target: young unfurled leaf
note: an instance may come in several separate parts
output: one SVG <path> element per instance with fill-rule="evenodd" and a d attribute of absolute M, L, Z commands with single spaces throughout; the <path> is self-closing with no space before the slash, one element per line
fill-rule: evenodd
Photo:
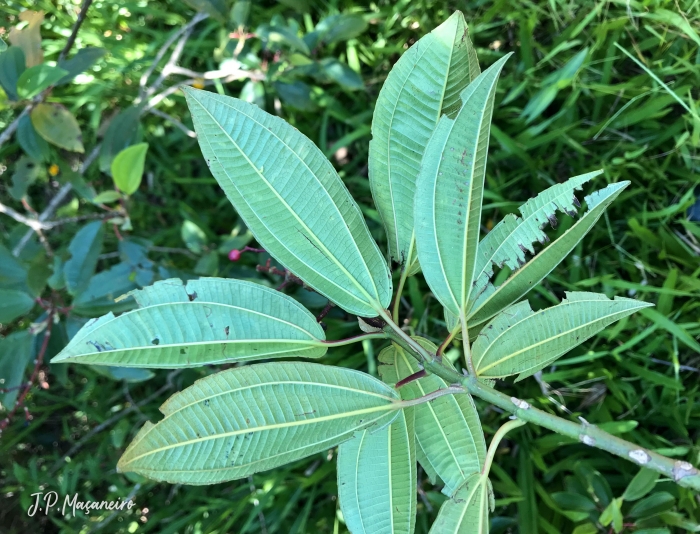
<path fill-rule="evenodd" d="M 473 474 L 481 471 L 486 453 L 485 441 L 477 410 L 470 395 L 465 393 L 461 394 L 443 396 L 428 403 L 421 404 L 415 407 L 416 431 L 417 447 L 422 450 L 424 461 L 421 462 L 427 472 L 436 474 L 444 483 L 443 493 L 450 495 Z M 418 362 L 399 347 L 392 345 L 382 351 L 379 356 L 379 362 L 386 364 L 379 367 L 382 379 L 392 385 L 420 370 Z M 438 376 L 431 374 L 402 386 L 399 390 L 403 400 L 411 400 L 449 386 L 446 382 Z M 427 340 L 420 338 L 415 339 L 430 352 L 435 352 L 436 347 Z"/>
<path fill-rule="evenodd" d="M 71 295 L 78 295 L 88 286 L 90 278 L 94 273 L 97 265 L 98 257 L 101 253 L 104 234 L 104 228 L 101 221 L 95 221 L 87 224 L 76 233 L 69 245 L 69 251 L 72 257 L 65 262 L 64 273 L 67 289 Z"/>
<path fill-rule="evenodd" d="M 63 77 L 68 74 L 67 70 L 57 67 L 53 67 L 45 64 L 41 64 L 27 69 L 22 73 L 17 82 L 17 91 L 19 96 L 25 99 L 29 99 L 37 95 L 49 87 L 56 84 Z"/>
<path fill-rule="evenodd" d="M 437 517 L 430 530 L 430 534 L 489 534 L 489 508 L 493 509 L 490 482 L 478 472 L 470 476 L 467 480 L 441 507 Z"/>
<path fill-rule="evenodd" d="M 127 195 L 131 195 L 137 191 L 140 184 L 144 170 L 145 159 L 148 148 L 148 143 L 140 143 L 126 148 L 119 152 L 111 163 L 111 170 L 113 179 L 115 184 L 118 189 Z"/>
<path fill-rule="evenodd" d="M 460 94 L 465 87 L 480 74 L 479 66 L 463 14 L 457 10 L 448 20 L 420 39 L 402 55 L 390 72 L 379 94 L 372 122 L 372 139 L 370 143 L 369 174 L 373 197 L 387 232 L 390 259 L 403 264 L 409 270 L 416 259 L 413 207 L 416 183 L 425 147 L 441 115 L 446 114 L 453 119 L 461 105 Z"/>
<path fill-rule="evenodd" d="M 463 317 L 472 285 L 480 231 L 480 220 L 486 160 L 497 77 L 509 56 L 505 56 L 476 78 L 461 94 L 463 104 L 455 118 L 442 116 L 427 145 L 416 185 L 414 212 L 418 258 L 426 280 L 438 300 L 455 316 Z"/>
<path fill-rule="evenodd" d="M 371 428 L 358 433 L 354 438 L 341 444 L 339 448 L 337 465 L 339 502 L 348 529 L 354 534 L 413 534 L 416 520 L 416 463 L 414 429 L 414 407 L 401 410 L 392 424 L 378 430 Z"/>
<path fill-rule="evenodd" d="M 532 245 L 536 242 L 543 244 L 549 240 L 543 229 L 547 224 L 555 224 L 557 210 L 572 216 L 576 214 L 577 209 L 576 190 L 580 190 L 582 185 L 604 171 L 600 170 L 574 177 L 563 183 L 552 186 L 528 201 L 519 208 L 521 217 L 511 214 L 505 216 L 479 243 L 475 272 L 473 278 L 474 287 L 470 295 L 470 305 L 475 301 L 477 296 L 483 292 L 493 275 L 494 264 L 501 268 L 506 264 L 513 272 L 526 263 L 526 252 L 536 255 Z"/>
<path fill-rule="evenodd" d="M 503 283 L 495 288 L 491 283 L 487 283 L 484 288 L 474 295 L 474 302 L 471 306 L 467 315 L 468 324 L 475 326 L 484 323 L 511 304 L 524 296 L 548 275 L 573 249 L 594 225 L 607 208 L 630 182 L 620 182 L 608 186 L 591 194 L 584 199 L 589 209 L 572 227 L 523 266 L 517 270 Z M 503 228 L 508 228 L 506 223 Z"/>
<path fill-rule="evenodd" d="M 45 140 L 61 148 L 74 152 L 83 153 L 82 135 L 78 124 L 73 114 L 59 104 L 40 103 L 31 110 L 30 114 L 31 120 L 34 127 L 38 134 L 42 136 Z"/>
<path fill-rule="evenodd" d="M 472 356 L 477 374 L 482 377 L 497 378 L 518 374 L 517 381 L 532 375 L 553 362 L 562 355 L 585 341 L 613 322 L 653 304 L 616 296 L 612 301 L 602 294 L 583 292 L 566 292 L 566 297 L 560 304 L 533 313 L 527 300 L 505 310 L 484 327 L 473 346 Z"/>
<path fill-rule="evenodd" d="M 233 368 L 204 378 L 169 399 L 161 408 L 166 417 L 156 424 L 146 423 L 123 454 L 118 464 L 119 471 L 133 471 L 152 479 L 185 484 L 202 485 L 238 479 L 294 461 L 331 448 L 353 437 L 355 432 L 369 427 L 378 428 L 391 423 L 401 406 L 393 389 L 369 375 L 354 370 L 308 363 L 274 362 Z"/>
<path fill-rule="evenodd" d="M 287 123 L 266 113 L 256 106 L 236 99 L 187 88 L 186 94 L 201 148 L 213 174 L 256 239 L 272 256 L 309 285 L 347 311 L 365 317 L 373 317 L 388 306 L 391 296 L 391 277 L 381 252 L 372 238 L 359 208 L 331 164 L 311 141 Z"/>
<path fill-rule="evenodd" d="M 321 343 L 325 338 L 323 330 L 312 315 L 303 306 L 287 295 L 251 282 L 232 280 L 203 278 L 184 283 L 177 279 L 166 280 L 128 294 L 135 298 L 139 308 L 116 317 L 111 313 L 85 325 L 53 362 L 69 362 L 134 367 L 161 368 L 193 367 L 208 364 L 293 356 L 316 358 L 323 356 L 328 349 Z"/>

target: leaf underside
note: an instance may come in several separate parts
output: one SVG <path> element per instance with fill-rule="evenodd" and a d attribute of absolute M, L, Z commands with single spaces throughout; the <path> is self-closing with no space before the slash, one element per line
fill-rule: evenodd
<path fill-rule="evenodd" d="M 560 304 L 533 313 L 528 302 L 524 301 L 505 310 L 484 327 L 473 346 L 472 356 L 477 375 L 488 378 L 500 378 L 517 374 L 517 381 L 530 376 L 553 362 L 562 355 L 591 337 L 613 322 L 629 315 L 640 309 L 650 306 L 651 304 L 618 296 L 611 300 L 602 294 L 583 292 L 566 292 L 566 297 Z"/>
<path fill-rule="evenodd" d="M 418 456 L 427 473 L 433 478 L 437 475 L 444 483 L 443 493 L 450 495 L 474 473 L 481 471 L 486 453 L 485 441 L 478 414 L 472 398 L 467 392 L 463 394 L 447 395 L 415 407 L 417 448 L 422 451 Z M 379 361 L 384 364 L 379 367 L 382 379 L 391 385 L 421 369 L 416 360 L 407 354 L 402 348 L 393 345 L 384 349 L 379 356 Z M 399 391 L 403 400 L 411 400 L 448 386 L 444 380 L 432 374 L 402 386 Z M 437 348 L 426 339 L 415 338 L 426 349 L 434 352 Z"/>
<path fill-rule="evenodd" d="M 424 150 L 441 114 L 453 117 L 461 106 L 460 93 L 480 72 L 463 14 L 457 10 L 448 20 L 420 39 L 400 57 L 390 72 L 379 94 L 373 115 L 369 159 L 369 178 L 374 200 L 387 232 L 390 259 L 411 270 L 416 258 L 413 207 L 416 182 Z"/>
<path fill-rule="evenodd" d="M 143 289 L 130 292 L 140 307 L 117 317 L 110 313 L 85 325 L 52 362 L 71 362 L 131 367 L 167 368 L 190 367 L 232 361 L 243 361 L 290 356 L 316 358 L 322 357 L 328 351 L 322 342 L 325 338 L 323 330 L 311 313 L 295 300 L 281 293 L 252 282 L 210 278 L 204 278 L 184 283 L 178 279 L 164 280 Z"/>
<path fill-rule="evenodd" d="M 212 173 L 258 242 L 276 259 L 310 286 L 347 311 L 365 317 L 374 317 L 389 304 L 392 288 L 390 273 L 382 254 L 372 238 L 359 208 L 331 164 L 311 141 L 286 122 L 263 111 L 255 105 L 240 100 L 186 87 L 186 96 L 202 151 Z"/>
<path fill-rule="evenodd" d="M 160 409 L 166 417 L 156 424 L 147 421 L 119 460 L 118 470 L 134 472 L 155 480 L 194 485 L 203 485 L 243 478 L 258 472 L 268 470 L 331 448 L 353 437 L 355 432 L 369 427 L 380 428 L 391 423 L 401 406 L 393 389 L 369 375 L 353 370 L 310 363 L 273 362 L 233 368 L 204 378 L 169 399 Z"/>
<path fill-rule="evenodd" d="M 497 77 L 509 56 L 505 56 L 476 78 L 461 94 L 462 106 L 454 119 L 442 115 L 428 142 L 417 181 L 414 210 L 416 239 L 418 258 L 427 283 L 441 304 L 456 316 L 463 316 L 470 292 L 480 231 L 480 221 L 486 160 Z"/>
<path fill-rule="evenodd" d="M 437 517 L 430 530 L 430 534 L 489 534 L 489 509 L 492 505 L 491 488 L 487 479 L 482 478 L 480 474 L 474 474 L 458 489 L 452 497 L 443 503 Z"/>
<path fill-rule="evenodd" d="M 412 534 L 415 528 L 416 508 L 416 464 L 414 430 L 414 408 L 401 409 L 392 424 L 380 429 L 367 429 L 359 433 L 352 439 L 341 444 L 338 453 L 338 496 L 346 525 L 353 534 Z"/>
<path fill-rule="evenodd" d="M 588 210 L 579 220 L 560 237 L 547 246 L 522 266 L 518 267 L 525 257 L 521 249 L 522 256 L 513 257 L 502 249 L 489 261 L 494 261 L 500 266 L 506 265 L 516 269 L 504 283 L 496 288 L 491 282 L 485 283 L 483 275 L 479 283 L 480 288 L 473 293 L 467 319 L 470 326 L 477 326 L 484 323 L 514 302 L 520 299 L 545 278 L 574 248 L 595 224 L 607 208 L 630 183 L 626 181 L 609 185 L 601 190 L 596 191 L 585 198 Z M 488 240 L 488 234 L 482 241 L 484 248 L 481 252 L 484 259 L 490 256 L 494 240 L 499 241 L 497 233 L 493 239 Z M 493 272 L 493 266 L 484 266 L 484 274 Z M 531 201 L 535 207 L 539 202 L 539 196 Z M 531 253 L 532 240 L 528 246 L 523 246 Z M 504 223 L 502 228 L 506 229 L 510 223 Z M 547 195 L 551 188 L 541 194 Z M 512 243 L 510 238 L 502 237 Z"/>

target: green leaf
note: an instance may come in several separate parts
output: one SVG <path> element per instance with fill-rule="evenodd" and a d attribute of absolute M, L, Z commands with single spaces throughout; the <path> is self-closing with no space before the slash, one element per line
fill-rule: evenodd
<path fill-rule="evenodd" d="M 27 270 L 13 255 L 6 247 L 0 244 L 0 287 L 13 289 L 26 288 L 27 274 Z"/>
<path fill-rule="evenodd" d="M 367 374 L 347 369 L 308 363 L 274 362 L 234 368 L 209 376 L 170 398 L 160 409 L 166 417 L 156 424 L 146 423 L 123 454 L 118 464 L 118 470 L 134 472 L 155 480 L 200 485 L 239 479 L 327 450 L 353 437 L 355 432 L 373 426 L 378 429 L 391 423 L 401 406 L 393 389 Z"/>
<path fill-rule="evenodd" d="M 629 512 L 629 517 L 637 519 L 642 519 L 654 516 L 669 510 L 675 505 L 675 497 L 667 492 L 657 492 L 636 503 Z"/>
<path fill-rule="evenodd" d="M 457 11 L 446 21 L 407 50 L 392 68 L 379 94 L 372 121 L 372 138 L 369 157 L 369 177 L 374 200 L 387 232 L 390 259 L 409 268 L 416 261 L 413 209 L 416 183 L 424 150 L 441 114 L 445 114 L 453 118 L 461 106 L 460 93 L 480 72 L 463 14 Z"/>
<path fill-rule="evenodd" d="M 184 0 L 184 2 L 197 11 L 200 12 L 206 13 L 218 21 L 223 23 L 226 21 L 226 17 L 228 13 L 228 9 L 225 0 Z"/>
<path fill-rule="evenodd" d="M 654 487 L 660 475 L 659 473 L 650 469 L 642 468 L 635 476 L 625 490 L 622 497 L 625 501 L 635 501 L 647 495 Z"/>
<path fill-rule="evenodd" d="M 137 288 L 135 281 L 137 273 L 133 267 L 126 263 L 119 263 L 109 269 L 96 274 L 90 278 L 86 289 L 79 294 L 73 301 L 73 312 L 85 317 L 97 317 L 109 312 L 117 313 L 134 308 L 135 302 L 133 298 L 123 299 L 115 303 L 115 299 Z"/>
<path fill-rule="evenodd" d="M 339 502 L 347 528 L 355 534 L 413 534 L 416 522 L 416 466 L 413 407 L 400 411 L 393 423 L 378 430 L 368 429 L 358 433 L 354 438 L 341 444 L 339 448 L 337 465 Z"/>
<path fill-rule="evenodd" d="M 108 366 L 99 366 L 95 365 L 90 367 L 100 374 L 116 381 L 124 381 L 130 383 L 136 383 L 145 381 L 155 376 L 155 373 L 144 369 L 136 368 L 114 367 Z"/>
<path fill-rule="evenodd" d="M 442 115 L 427 145 L 417 181 L 414 212 L 418 257 L 426 281 L 437 298 L 453 315 L 464 317 L 474 274 L 480 230 L 480 222 L 486 159 L 497 78 L 509 54 L 500 59 L 473 81 L 461 94 L 462 106 L 454 119 Z"/>
<path fill-rule="evenodd" d="M 35 160 L 40 162 L 47 161 L 50 156 L 50 148 L 45 139 L 38 135 L 31 121 L 30 116 L 25 114 L 19 120 L 17 131 L 17 140 L 26 155 Z"/>
<path fill-rule="evenodd" d="M 549 274 L 575 247 L 593 226 L 604 212 L 607 207 L 621 192 L 630 182 L 620 182 L 606 187 L 593 193 L 585 198 L 588 210 L 577 223 L 523 266 L 512 274 L 504 283 L 497 287 L 489 283 L 479 294 L 475 295 L 475 300 L 467 315 L 467 320 L 470 325 L 477 325 L 483 323 L 525 295 Z"/>
<path fill-rule="evenodd" d="M 374 317 L 388 306 L 391 296 L 391 276 L 380 251 L 370 234 L 360 210 L 331 164 L 311 141 L 290 125 L 250 104 L 231 98 L 187 88 L 186 94 L 201 148 L 213 174 L 256 239 L 274 258 L 316 290 L 350 313 L 367 317 Z"/>
<path fill-rule="evenodd" d="M 22 331 L 15 332 L 5 337 L 0 339 L 0 378 L 3 379 L 0 387 L 9 390 L 0 394 L 0 403 L 7 410 L 12 409 L 20 392 L 19 386 L 21 385 L 25 371 L 34 354 L 34 338 L 27 329 Z"/>
<path fill-rule="evenodd" d="M 321 37 L 322 41 L 329 45 L 348 40 L 358 36 L 365 32 L 368 26 L 363 16 L 355 14 L 336 14 L 326 17 L 319 22 L 316 27 L 316 31 Z"/>
<path fill-rule="evenodd" d="M 325 58 L 320 63 L 324 73 L 329 78 L 348 90 L 358 90 L 364 88 L 364 83 L 360 75 L 344 63 L 334 58 Z"/>
<path fill-rule="evenodd" d="M 617 533 L 621 532 L 623 527 L 623 515 L 621 509 L 623 498 L 616 498 L 611 501 L 601 514 L 599 520 L 602 526 L 612 525 L 614 532 Z"/>
<path fill-rule="evenodd" d="M 0 53 L 4 52 L 9 48 L 4 40 L 0 38 Z"/>
<path fill-rule="evenodd" d="M 283 103 L 303 111 L 314 111 L 317 107 L 311 97 L 311 87 L 303 82 L 299 81 L 295 81 L 292 83 L 278 82 L 274 82 L 273 85 L 280 97 Z"/>
<path fill-rule="evenodd" d="M 111 119 L 108 125 L 100 148 L 99 163 L 101 172 L 109 172 L 111 168 L 111 164 L 115 156 L 124 149 L 133 144 L 138 137 L 139 129 L 139 119 L 141 111 L 140 107 L 132 106 L 121 111 Z"/>
<path fill-rule="evenodd" d="M 19 317 L 27 314 L 34 307 L 34 299 L 28 294 L 22 291 L 14 289 L 0 289 L 0 323 L 6 325 Z"/>
<path fill-rule="evenodd" d="M 47 141 L 59 147 L 69 151 L 83 153 L 84 149 L 82 142 L 82 135 L 76 119 L 66 108 L 59 104 L 40 103 L 31 110 L 30 115 L 32 123 L 37 133 Z"/>
<path fill-rule="evenodd" d="M 416 440 L 425 462 L 420 462 L 428 472 L 437 474 L 444 483 L 443 493 L 450 496 L 473 474 L 481 471 L 486 453 L 485 441 L 477 410 L 470 395 L 466 394 L 447 395 L 415 407 L 416 431 Z M 379 367 L 379 371 L 384 381 L 392 385 L 420 370 L 418 362 L 399 347 L 392 345 L 383 350 L 379 356 L 379 361 L 385 364 Z M 432 374 L 402 386 L 399 391 L 403 400 L 411 400 L 449 386 L 444 380 Z M 436 352 L 436 347 L 425 339 L 415 338 L 423 347 L 432 352 Z"/>
<path fill-rule="evenodd" d="M 557 210 L 572 216 L 576 214 L 577 201 L 575 195 L 575 190 L 580 190 L 582 185 L 604 171 L 600 170 L 571 178 L 566 182 L 552 186 L 527 202 L 519 208 L 522 217 L 512 214 L 507 215 L 479 242 L 474 278 L 474 288 L 471 292 L 469 306 L 471 307 L 478 297 L 486 288 L 494 273 L 494 264 L 501 268 L 505 266 L 514 271 L 526 263 L 526 252 L 535 255 L 535 251 L 532 245 L 536 242 L 543 244 L 549 240 L 543 229 L 546 225 L 554 222 Z"/>
<path fill-rule="evenodd" d="M 12 187 L 8 188 L 13 199 L 20 200 L 26 195 L 28 189 L 37 179 L 42 169 L 38 162 L 23 154 L 17 162 L 12 177 Z"/>
<path fill-rule="evenodd" d="M 91 202 L 95 204 L 106 204 L 114 202 L 122 198 L 122 194 L 120 192 L 111 190 L 107 190 L 100 193 L 91 199 Z"/>
<path fill-rule="evenodd" d="M 144 169 L 146 154 L 149 146 L 148 143 L 140 143 L 128 147 L 119 152 L 113 160 L 111 164 L 111 171 L 114 182 L 117 188 L 127 195 L 131 195 L 137 191 L 140 185 Z"/>
<path fill-rule="evenodd" d="M 83 226 L 75 235 L 71 241 L 68 249 L 71 255 L 64 265 L 64 275 L 68 292 L 72 295 L 77 295 L 87 288 L 91 277 L 94 273 L 97 265 L 98 257 L 101 252 L 104 233 L 104 228 L 101 221 L 94 221 Z"/>
<path fill-rule="evenodd" d="M 57 67 L 53 67 L 46 64 L 41 64 L 26 69 L 20 76 L 17 82 L 17 91 L 19 96 L 25 99 L 29 99 L 37 95 L 49 87 L 56 84 L 59 80 L 68 74 L 67 70 Z"/>
<path fill-rule="evenodd" d="M 562 355 L 585 341 L 612 323 L 652 304 L 622 297 L 615 297 L 612 301 L 602 294 L 583 292 L 567 292 L 566 297 L 560 304 L 533 313 L 527 300 L 505 310 L 484 327 L 473 346 L 472 356 L 477 374 L 482 377 L 498 379 L 518 373 L 517 381 L 532 375 L 553 362 Z"/>
<path fill-rule="evenodd" d="M 51 363 L 68 362 L 130 367 L 163 368 L 193 367 L 208 364 L 294 356 L 320 359 L 328 349 L 323 345 L 324 333 L 314 316 L 292 298 L 282 293 L 251 282 L 210 278 L 205 278 L 184 283 L 177 279 L 161 281 L 143 289 L 130 292 L 139 308 L 116 317 L 111 313 L 87 324 L 80 331 Z"/>
<path fill-rule="evenodd" d="M 589 49 L 585 48 L 569 60 L 562 68 L 548 76 L 543 82 L 543 87 L 532 97 L 523 110 L 522 116 L 526 118 L 526 124 L 528 124 L 540 116 L 554 100 L 560 90 L 569 86 L 573 81 L 578 71 L 588 55 Z"/>
<path fill-rule="evenodd" d="M 181 229 L 181 237 L 188 249 L 195 254 L 202 254 L 207 244 L 207 237 L 205 232 L 195 223 L 188 220 L 184 220 Z"/>
<path fill-rule="evenodd" d="M 284 26 L 276 26 L 264 24 L 257 28 L 256 35 L 265 42 L 276 44 L 283 44 L 293 50 L 299 51 L 307 55 L 311 55 L 309 48 L 303 39 L 299 38 L 294 30 Z"/>
<path fill-rule="evenodd" d="M 26 62 L 23 50 L 18 46 L 12 46 L 0 55 L 0 84 L 8 96 L 9 100 L 18 100 L 17 85 L 19 78 L 26 68 Z"/>
<path fill-rule="evenodd" d="M 430 530 L 430 534 L 489 534 L 489 508 L 491 499 L 489 495 L 492 491 L 487 477 L 483 477 L 479 472 L 470 476 L 464 484 L 456 491 L 454 495 L 443 503 L 437 517 Z"/>
<path fill-rule="evenodd" d="M 63 85 L 68 83 L 73 80 L 76 76 L 86 71 L 100 60 L 106 53 L 105 48 L 91 47 L 81 48 L 71 59 L 65 59 L 58 62 L 57 66 L 67 71 L 66 75 L 58 81 L 55 85 Z"/>

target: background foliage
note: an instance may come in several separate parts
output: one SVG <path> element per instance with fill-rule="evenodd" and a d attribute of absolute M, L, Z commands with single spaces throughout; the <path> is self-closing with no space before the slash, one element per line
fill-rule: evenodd
<path fill-rule="evenodd" d="M 209 173 L 195 139 L 182 92 L 167 89 L 183 83 L 242 98 L 280 115 L 311 138 L 331 159 L 362 208 L 375 238 L 386 251 L 381 224 L 370 197 L 367 158 L 372 110 L 386 73 L 405 48 L 457 9 L 464 11 L 483 69 L 510 50 L 516 52 L 503 71 L 494 115 L 483 222 L 484 230 L 539 191 L 566 178 L 602 167 L 606 171 L 587 192 L 619 179 L 632 182 L 575 252 L 529 298 L 535 310 L 560 300 L 564 290 L 587 290 L 641 298 L 657 306 L 619 322 L 533 379 L 502 388 L 553 412 L 567 411 L 651 449 L 698 464 L 700 412 L 699 364 L 700 206 L 696 200 L 699 169 L 700 7 L 691 0 L 545 2 L 483 1 L 316 2 L 312 0 L 227 4 L 224 0 L 140 2 L 93 2 L 68 59 L 87 47 L 100 47 L 87 71 L 53 89 L 45 102 L 62 105 L 76 120 L 81 136 L 63 136 L 84 145 L 83 155 L 75 147 L 27 141 L 26 125 L 0 147 L 0 323 L 1 404 L 10 411 L 31 375 L 33 385 L 0 437 L 0 523 L 3 531 L 127 532 L 345 532 L 336 499 L 335 450 L 243 481 L 206 487 L 170 486 L 115 472 L 115 463 L 134 432 L 146 419 L 158 419 L 158 404 L 214 369 L 148 372 L 45 364 L 79 327 L 81 319 L 131 307 L 129 299 L 114 303 L 112 298 L 161 278 L 212 275 L 262 281 L 274 288 L 284 282 L 280 275 L 255 269 L 267 261 L 265 254 L 247 251 L 234 263 L 227 254 L 248 244 L 250 237 Z M 491 472 L 497 499 L 492 532 L 610 532 L 618 504 L 624 519 L 624 532 L 700 532 L 700 501 L 688 491 L 662 479 L 643 498 L 618 500 L 638 470 L 634 465 L 529 425 L 504 441 Z M 68 39 L 80 8 L 76 1 L 37 1 L 4 4 L 0 35 L 5 41 L 23 9 L 44 10 L 41 32 L 44 60 L 53 66 Z M 129 512 L 26 517 L 34 492 L 52 490 L 93 500 L 133 498 L 138 505 Z M 417 334 L 439 342 L 446 332 L 440 307 L 419 278 L 411 278 L 402 308 L 405 324 Z M 332 348 L 324 362 L 377 374 L 378 344 Z M 143 178 L 137 190 L 111 159 L 125 146 L 147 142 Z M 426 532 L 444 498 L 419 471 L 418 532 Z M 210 16 L 195 23 L 177 61 L 168 63 L 179 37 L 157 62 L 159 49 L 196 16 L 197 6 Z M 334 308 L 324 320 L 329 340 L 357 331 L 356 320 Z M 15 260 L 12 255 L 35 218 L 64 190 L 68 193 L 40 228 L 44 244 L 34 232 Z M 6 129 L 27 104 L 0 93 L 0 128 Z M 318 314 L 327 302 L 290 282 L 284 289 Z M 477 401 L 488 439 L 505 418 L 498 411 Z M 550 237 L 566 230 L 573 220 L 565 216 Z M 42 350 L 48 317 L 53 319 L 48 345 Z M 93 160 L 81 177 L 80 162 Z M 139 80 L 154 66 L 143 86 Z"/>

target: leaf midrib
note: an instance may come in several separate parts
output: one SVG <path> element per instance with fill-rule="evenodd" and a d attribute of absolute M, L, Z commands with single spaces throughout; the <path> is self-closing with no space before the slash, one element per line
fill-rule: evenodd
<path fill-rule="evenodd" d="M 306 168 L 311 176 L 315 179 L 321 188 L 328 197 L 331 203 L 347 231 L 348 235 L 364 266 L 375 293 L 375 297 L 370 296 L 363 286 L 325 246 L 322 242 L 297 214 L 253 163 L 248 156 L 240 147 L 223 127 L 202 103 L 196 100 L 200 106 L 236 148 L 258 175 L 265 184 L 289 212 L 314 240 L 327 256 L 351 281 L 360 292 L 369 300 L 365 303 L 378 309 L 382 308 L 379 304 L 379 293 L 368 265 L 345 221 L 334 200 L 319 179 L 302 158 L 283 140 L 272 130 L 241 109 L 236 108 L 225 102 L 217 100 L 217 103 L 234 110 L 258 125 L 273 136 L 293 154 Z M 224 169 L 227 175 L 228 171 Z"/>

